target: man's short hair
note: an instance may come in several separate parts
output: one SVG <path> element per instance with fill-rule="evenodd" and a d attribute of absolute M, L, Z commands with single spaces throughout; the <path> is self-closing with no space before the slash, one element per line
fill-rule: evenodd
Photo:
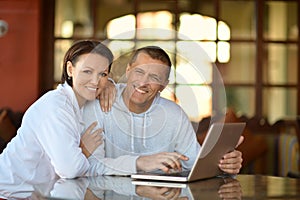
<path fill-rule="evenodd" d="M 132 56 L 129 62 L 130 66 L 131 65 L 136 61 L 137 57 L 140 53 L 145 53 L 151 57 L 153 59 L 162 61 L 165 64 L 170 67 L 171 67 L 172 64 L 170 59 L 167 53 L 161 48 L 157 46 L 147 46 L 138 49 L 134 51 Z"/>

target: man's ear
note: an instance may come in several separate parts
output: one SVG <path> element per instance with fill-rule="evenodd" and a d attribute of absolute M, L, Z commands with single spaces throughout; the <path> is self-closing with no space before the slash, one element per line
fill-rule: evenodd
<path fill-rule="evenodd" d="M 131 69 L 131 67 L 128 63 L 127 65 L 126 70 L 126 79 L 128 76 L 128 74 Z"/>
<path fill-rule="evenodd" d="M 67 73 L 69 77 L 72 77 L 73 70 L 73 66 L 72 62 L 68 61 L 67 62 Z"/>

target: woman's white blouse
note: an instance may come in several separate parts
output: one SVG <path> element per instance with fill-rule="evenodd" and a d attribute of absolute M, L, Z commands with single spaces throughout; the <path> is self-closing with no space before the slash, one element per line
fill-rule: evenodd
<path fill-rule="evenodd" d="M 74 93 L 71 87 L 65 83 L 56 89 L 49 92 L 44 95 L 33 104 L 29 108 L 25 113 L 23 118 L 21 127 L 17 130 L 17 136 L 13 138 L 6 148 L 0 156 L 0 185 L 15 184 L 19 184 L 24 182 L 35 183 L 41 183 L 57 177 L 68 178 L 72 178 L 85 175 L 88 171 L 90 166 L 88 159 L 82 154 L 82 150 L 79 146 L 80 142 L 80 137 L 84 129 L 84 124 L 82 118 L 82 111 L 79 107 Z"/>

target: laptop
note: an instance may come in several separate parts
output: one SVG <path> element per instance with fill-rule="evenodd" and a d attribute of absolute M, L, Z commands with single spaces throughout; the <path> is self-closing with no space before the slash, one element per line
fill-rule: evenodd
<path fill-rule="evenodd" d="M 162 173 L 147 172 L 132 174 L 131 179 L 150 180 L 168 181 L 179 182 L 188 182 L 220 176 L 224 175 L 224 172 L 221 171 L 218 166 L 220 159 L 227 153 L 234 150 L 243 131 L 246 125 L 243 121 L 239 123 L 215 123 L 211 125 L 205 138 L 200 151 L 197 156 L 194 164 L 190 171 L 185 171 L 174 173 Z"/>

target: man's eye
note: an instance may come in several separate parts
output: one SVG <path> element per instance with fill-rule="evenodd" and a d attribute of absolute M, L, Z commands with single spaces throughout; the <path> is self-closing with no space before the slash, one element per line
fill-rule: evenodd
<path fill-rule="evenodd" d="M 136 70 L 135 72 L 139 74 L 143 74 L 143 71 Z"/>
<path fill-rule="evenodd" d="M 152 81 L 159 82 L 160 82 L 160 78 L 156 77 L 157 76 L 153 76 L 151 77 Z"/>

